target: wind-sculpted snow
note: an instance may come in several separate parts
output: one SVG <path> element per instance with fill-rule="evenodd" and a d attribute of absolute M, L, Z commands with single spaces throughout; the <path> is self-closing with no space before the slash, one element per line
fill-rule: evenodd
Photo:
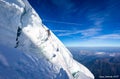
<path fill-rule="evenodd" d="M 3 79 L 51 79 L 94 79 L 94 77 L 90 71 L 85 67 L 81 64 L 74 60 L 70 52 L 69 51 L 53 33 L 44 25 L 39 17 L 32 7 L 30 5 L 27 0 L 0 0 L 0 29 L 1 27 L 0 32 L 1 36 L 0 37 L 0 72 L 0 78 Z"/>

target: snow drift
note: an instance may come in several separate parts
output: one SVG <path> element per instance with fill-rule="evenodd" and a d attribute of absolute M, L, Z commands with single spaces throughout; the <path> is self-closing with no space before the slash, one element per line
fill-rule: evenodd
<path fill-rule="evenodd" d="M 94 79 L 94 77 L 92 73 L 85 67 L 81 64 L 74 60 L 71 54 L 67 49 L 53 33 L 43 24 L 42 25 L 42 21 L 34 10 L 30 5 L 27 0 L 0 0 L 0 48 L 0 79 Z"/>

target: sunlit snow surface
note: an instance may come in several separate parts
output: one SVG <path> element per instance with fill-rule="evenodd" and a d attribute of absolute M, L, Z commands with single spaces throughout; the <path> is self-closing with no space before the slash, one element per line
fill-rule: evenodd
<path fill-rule="evenodd" d="M 0 35 L 0 79 L 94 79 L 94 77 L 90 71 L 85 67 L 73 59 L 71 54 L 66 48 L 52 32 L 44 25 L 39 17 L 32 7 L 29 5 L 28 1 L 24 0 L 0 0 Z"/>

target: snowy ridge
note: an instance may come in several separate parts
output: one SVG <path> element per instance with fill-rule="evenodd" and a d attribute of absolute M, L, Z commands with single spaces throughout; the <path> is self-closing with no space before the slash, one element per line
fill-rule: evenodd
<path fill-rule="evenodd" d="M 1 27 L 0 32 L 1 35 L 0 40 L 0 48 L 2 52 L 4 52 L 8 53 L 8 51 L 4 51 L 3 48 L 4 47 L 8 48 L 9 50 L 13 52 L 17 50 L 18 52 L 23 54 L 27 57 L 21 56 L 24 60 L 22 60 L 23 63 L 27 65 L 31 63 L 34 64 L 33 66 L 29 65 L 28 67 L 32 72 L 27 71 L 29 70 L 25 70 L 21 71 L 22 75 L 19 74 L 19 73 L 15 75 L 19 78 L 26 79 L 36 79 L 34 78 L 28 77 L 26 78 L 24 71 L 27 73 L 31 73 L 31 74 L 35 72 L 40 72 L 35 74 L 34 73 L 34 77 L 37 74 L 37 79 L 67 79 L 65 78 L 74 79 L 94 79 L 94 77 L 92 73 L 85 67 L 84 66 L 73 59 L 71 54 L 55 35 L 44 25 L 39 17 L 32 7 L 30 5 L 27 0 L 0 0 L 0 29 Z M 9 64 L 7 63 L 6 65 L 11 65 L 12 67 L 20 69 L 21 68 L 13 65 L 13 64 L 21 61 L 21 58 L 19 61 L 19 59 L 15 61 L 9 61 Z M 8 78 L 3 76 L 4 75 L 0 75 L 0 79 L 1 78 L 9 79 L 9 76 Z M 0 58 L 2 55 L 2 57 L 6 54 L 0 52 Z M 5 58 L 2 58 L 0 64 L 5 60 Z M 18 72 L 13 69 L 10 70 L 14 72 L 12 73 Z M 15 62 L 12 64 L 10 64 L 10 62 Z M 10 79 L 13 79 L 11 78 L 15 78 L 10 76 Z M 9 66 L 4 66 L 7 67 L 9 70 Z M 7 69 L 5 73 L 7 73 L 8 70 Z M 1 66 L 0 66 L 1 69 L 3 67 Z M 41 74 L 40 70 L 41 71 L 43 72 Z M 6 62 L 8 58 L 6 58 L 6 60 Z M 8 57 L 7 54 L 6 57 Z M 33 69 L 36 68 L 35 70 Z"/>

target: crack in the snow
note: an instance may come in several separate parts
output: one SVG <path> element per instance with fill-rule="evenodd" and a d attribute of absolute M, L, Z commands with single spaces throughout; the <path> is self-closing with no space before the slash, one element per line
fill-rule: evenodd
<path fill-rule="evenodd" d="M 16 44 L 15 48 L 17 48 L 19 45 L 19 39 L 18 39 L 20 36 L 22 32 L 23 20 L 22 22 L 23 17 L 26 13 L 26 6 L 25 8 L 24 6 L 23 11 L 20 18 L 20 24 L 22 25 L 18 26 L 16 39 Z"/>

